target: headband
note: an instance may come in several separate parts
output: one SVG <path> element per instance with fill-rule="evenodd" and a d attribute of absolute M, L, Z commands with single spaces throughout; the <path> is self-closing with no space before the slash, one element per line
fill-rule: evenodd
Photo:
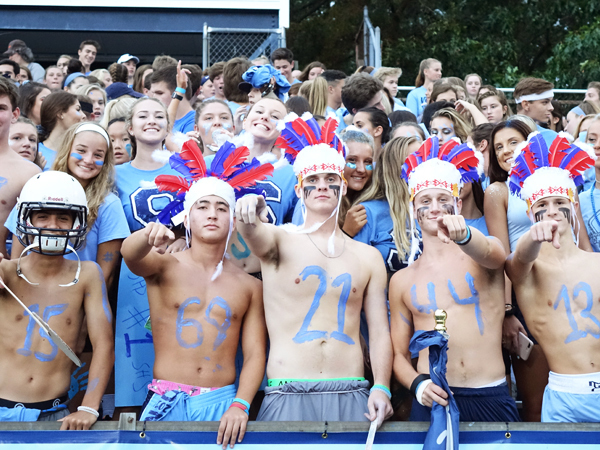
<path fill-rule="evenodd" d="M 68 76 L 65 81 L 64 86 L 67 87 L 77 78 L 80 77 L 87 78 L 86 75 L 80 72 L 76 72 L 69 75 Z"/>
<path fill-rule="evenodd" d="M 103 136 L 107 143 L 107 145 L 110 149 L 110 139 L 108 135 L 104 129 L 100 126 L 96 124 L 88 122 L 81 124 L 77 129 L 76 128 L 75 135 L 76 135 L 84 131 L 90 131 L 95 132 Z"/>
<path fill-rule="evenodd" d="M 587 114 L 578 106 L 575 106 L 570 112 L 572 112 L 578 116 L 583 116 Z"/>
<path fill-rule="evenodd" d="M 553 90 L 552 89 L 538 94 L 532 94 L 524 95 L 518 98 L 515 98 L 515 103 L 519 104 L 523 101 L 532 101 L 541 100 L 549 98 L 553 98 L 554 96 Z"/>

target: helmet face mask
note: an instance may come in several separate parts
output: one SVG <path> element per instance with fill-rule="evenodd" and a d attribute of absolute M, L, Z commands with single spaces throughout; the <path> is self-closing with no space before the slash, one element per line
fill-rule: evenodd
<path fill-rule="evenodd" d="M 70 252 L 69 246 L 77 250 L 84 244 L 87 225 L 87 208 L 77 205 L 66 205 L 62 203 L 44 202 L 24 202 L 19 205 L 17 226 L 18 238 L 22 245 L 27 247 L 34 245 L 30 250 L 44 255 L 57 256 L 63 255 Z M 53 228 L 37 227 L 32 224 L 32 216 L 36 211 L 55 212 L 68 212 L 72 217 L 73 221 L 70 228 Z"/>
<path fill-rule="evenodd" d="M 28 250 L 45 255 L 54 256 L 59 256 L 69 252 L 78 250 L 84 244 L 87 227 L 87 216 L 88 212 L 86 195 L 82 186 L 75 178 L 63 172 L 49 171 L 34 176 L 24 186 L 19 197 L 17 207 L 17 236 L 22 245 Z M 34 213 L 40 211 L 51 213 L 69 213 L 73 220 L 70 227 L 62 228 L 47 228 L 34 226 L 32 219 Z"/>

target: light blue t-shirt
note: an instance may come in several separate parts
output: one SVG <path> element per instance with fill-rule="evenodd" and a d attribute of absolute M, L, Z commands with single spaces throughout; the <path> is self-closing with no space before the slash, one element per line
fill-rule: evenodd
<path fill-rule="evenodd" d="M 427 99 L 426 95 L 427 89 L 423 86 L 410 91 L 407 97 L 406 106 L 417 118 L 420 122 L 424 110 L 427 103 Z"/>
<path fill-rule="evenodd" d="M 592 188 L 585 191 L 579 195 L 580 208 L 584 224 L 588 234 L 594 252 L 600 252 L 600 191 L 593 186 Z M 594 204 L 592 204 L 592 194 L 593 196 Z"/>
<path fill-rule="evenodd" d="M 97 262 L 98 245 L 117 239 L 124 239 L 130 234 L 125 215 L 118 197 L 114 193 L 109 193 L 99 208 L 98 215 L 91 228 L 88 229 L 83 246 L 77 252 L 82 261 L 92 261 Z M 17 212 L 17 207 L 15 206 L 6 221 L 5 227 L 13 233 L 13 239 L 16 239 Z M 77 260 L 77 258 L 72 252 L 65 255 L 65 259 Z"/>
<path fill-rule="evenodd" d="M 538 130 L 544 139 L 547 146 L 550 147 L 552 143 L 554 140 L 558 135 L 555 131 L 541 127 L 541 126 L 536 124 Z"/>
<path fill-rule="evenodd" d="M 195 120 L 195 110 L 192 110 L 186 114 L 186 115 L 179 119 L 174 122 L 172 131 L 176 132 L 186 133 L 194 130 Z"/>
<path fill-rule="evenodd" d="M 116 166 L 116 184 L 118 192 L 131 233 L 146 226 L 147 223 L 157 221 L 156 216 L 175 198 L 173 193 L 164 191 L 160 192 L 154 184 L 156 176 L 164 174 L 179 176 L 182 174 L 172 169 L 168 163 L 161 168 L 149 171 L 141 170 L 132 166 L 129 162 Z"/>
<path fill-rule="evenodd" d="M 393 112 L 394 111 L 410 111 L 410 109 L 406 107 L 402 101 L 398 98 L 394 98 Z"/>
<path fill-rule="evenodd" d="M 47 160 L 46 165 L 43 170 L 44 172 L 50 170 L 53 163 L 56 158 L 57 152 L 49 148 L 42 143 L 38 143 L 38 152 L 42 154 L 42 156 Z"/>
<path fill-rule="evenodd" d="M 361 242 L 374 247 L 381 253 L 386 265 L 387 273 L 393 273 L 408 266 L 407 258 L 399 258 L 398 251 L 393 236 L 393 222 L 391 217 L 387 200 L 373 200 L 362 203 L 365 209 L 367 216 L 367 222 L 363 228 L 354 236 L 354 240 Z"/>
<path fill-rule="evenodd" d="M 484 216 L 481 217 L 476 219 L 465 219 L 466 224 L 471 227 L 474 228 L 478 229 L 480 232 L 486 236 L 489 236 L 489 234 L 485 220 Z"/>

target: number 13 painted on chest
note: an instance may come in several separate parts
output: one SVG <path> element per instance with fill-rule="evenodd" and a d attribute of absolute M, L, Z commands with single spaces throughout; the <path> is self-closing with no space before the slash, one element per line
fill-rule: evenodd
<path fill-rule="evenodd" d="M 293 339 L 294 342 L 299 343 L 309 342 L 313 340 L 322 338 L 327 340 L 329 332 L 320 330 L 307 330 L 313 317 L 320 305 L 320 301 L 327 289 L 327 274 L 325 270 L 318 266 L 307 266 L 301 273 L 303 281 L 313 275 L 319 277 L 319 285 L 316 292 L 308 312 L 304 319 L 300 329 Z M 351 337 L 344 333 L 346 307 L 350 292 L 352 279 L 350 274 L 345 273 L 335 278 L 331 284 L 332 288 L 342 286 L 342 290 L 339 299 L 337 316 L 338 330 L 331 332 L 330 337 L 350 345 L 356 344 Z"/>

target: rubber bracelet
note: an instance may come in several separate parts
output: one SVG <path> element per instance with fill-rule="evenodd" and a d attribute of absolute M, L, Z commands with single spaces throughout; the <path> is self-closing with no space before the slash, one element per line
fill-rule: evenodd
<path fill-rule="evenodd" d="M 430 375 L 428 374 L 419 374 L 413 381 L 410 387 L 410 391 L 412 395 L 416 398 L 416 393 L 418 386 L 422 381 L 430 379 Z"/>
<path fill-rule="evenodd" d="M 236 402 L 235 402 L 230 405 L 230 409 L 231 407 L 235 407 L 238 408 L 242 410 L 248 415 L 249 415 L 249 411 L 244 407 L 245 406 Z"/>
<path fill-rule="evenodd" d="M 240 398 L 234 398 L 233 401 L 239 403 L 243 405 L 248 409 L 250 409 L 250 404 L 246 401 Z"/>
<path fill-rule="evenodd" d="M 181 94 L 186 94 L 186 89 L 180 87 L 176 87 L 175 90 L 177 92 Z"/>
<path fill-rule="evenodd" d="M 418 386 L 416 392 L 416 399 L 420 405 L 425 406 L 422 401 L 423 392 L 428 385 L 432 383 L 433 382 L 429 379 L 422 381 Z"/>
<path fill-rule="evenodd" d="M 389 399 L 391 399 L 392 396 L 390 390 L 386 386 L 378 384 L 376 384 L 371 387 L 370 392 L 371 394 L 374 390 L 378 390 L 384 392 L 388 398 Z"/>
<path fill-rule="evenodd" d="M 79 411 L 83 411 L 92 414 L 97 418 L 99 417 L 99 412 L 96 410 L 90 407 L 82 406 L 80 406 L 76 409 Z"/>
<path fill-rule="evenodd" d="M 467 224 L 467 235 L 463 240 L 459 241 L 453 241 L 458 245 L 465 245 L 469 243 L 472 237 L 472 235 L 470 227 Z"/>

